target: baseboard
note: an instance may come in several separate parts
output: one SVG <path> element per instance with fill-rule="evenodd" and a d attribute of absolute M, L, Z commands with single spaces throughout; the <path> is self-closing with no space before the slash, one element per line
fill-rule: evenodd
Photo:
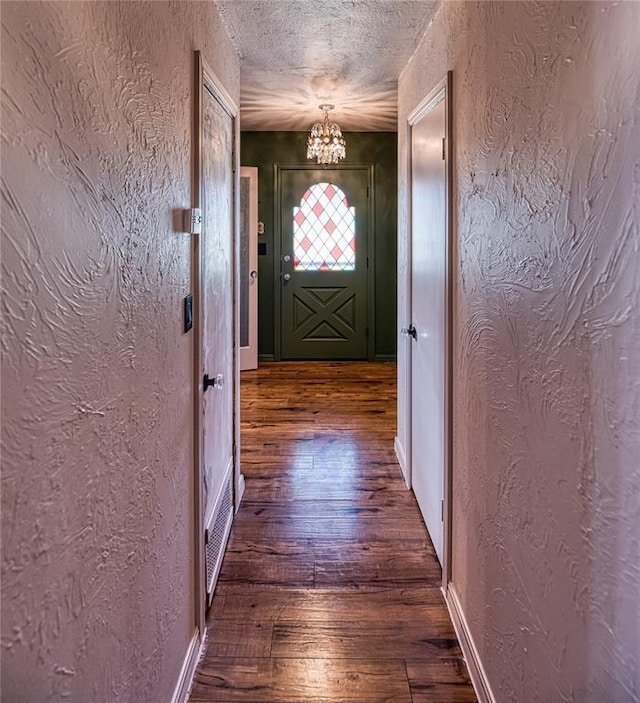
<path fill-rule="evenodd" d="M 495 699 L 477 649 L 474 642 L 457 593 L 453 585 L 450 583 L 444 592 L 444 596 L 464 658 L 466 662 L 471 680 L 479 703 L 497 703 Z"/>
<path fill-rule="evenodd" d="M 237 512 L 240 506 L 245 490 L 245 478 L 243 473 L 240 473 L 237 480 L 236 487 L 235 501 L 234 512 L 238 513 Z"/>
<path fill-rule="evenodd" d="M 397 358 L 395 354 L 374 354 L 373 361 L 387 363 L 396 362 Z M 261 362 L 268 363 L 275 362 L 276 360 L 275 354 L 258 354 L 258 361 Z"/>
<path fill-rule="evenodd" d="M 394 448 L 395 454 L 401 469 L 407 488 L 411 488 L 405 452 L 401 442 L 397 435 L 394 439 Z"/>
<path fill-rule="evenodd" d="M 374 357 L 374 361 L 377 362 L 396 362 L 396 355 L 394 354 L 375 354 Z"/>
<path fill-rule="evenodd" d="M 190 692 L 201 651 L 201 644 L 199 634 L 197 627 L 188 646 L 188 647 L 174 692 L 171 699 L 171 703 L 186 703 Z"/>

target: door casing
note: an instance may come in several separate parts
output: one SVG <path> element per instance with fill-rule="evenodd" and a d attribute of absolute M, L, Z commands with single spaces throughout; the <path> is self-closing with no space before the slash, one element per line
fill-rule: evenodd
<path fill-rule="evenodd" d="M 242 166 L 240 170 L 240 178 L 248 180 L 249 188 L 249 202 L 246 210 L 248 217 L 247 226 L 249 230 L 248 275 L 248 322 L 248 346 L 240 346 L 240 370 L 258 369 L 258 292 L 259 282 L 257 277 L 258 265 L 257 241 L 258 235 L 257 229 L 258 225 L 258 167 Z M 245 272 L 240 271 L 238 281 L 239 286 L 242 285 L 242 277 Z M 242 258 L 239 256 L 239 264 L 242 265 Z M 257 273 L 255 278 L 250 274 Z M 242 340 L 239 333 L 240 345 Z"/>
<path fill-rule="evenodd" d="M 274 359 L 278 361 L 282 360 L 282 292 L 280 277 L 282 251 L 281 244 L 282 215 L 280 206 L 282 190 L 282 172 L 287 170 L 304 171 L 318 170 L 318 164 L 274 164 L 274 179 L 275 183 L 273 212 L 274 216 L 273 258 L 274 264 L 273 274 L 274 278 Z M 327 169 L 327 174 L 334 170 L 361 170 L 366 172 L 369 196 L 367 200 L 369 230 L 367 240 L 367 256 L 368 260 L 367 281 L 367 324 L 369 332 L 367 343 L 367 361 L 373 361 L 375 353 L 375 294 L 374 285 L 375 261 L 374 257 L 375 247 L 375 240 L 374 163 L 358 163 L 333 165 Z"/>
<path fill-rule="evenodd" d="M 442 587 L 445 592 L 451 580 L 452 543 L 453 435 L 453 361 L 454 347 L 453 314 L 455 303 L 455 262 L 458 258 L 454 232 L 453 152 L 453 72 L 448 70 L 446 77 L 439 82 L 410 114 L 408 118 L 409 134 L 409 148 L 412 142 L 412 128 L 444 95 L 445 109 L 445 187 L 446 195 L 445 212 L 446 266 L 445 303 L 445 366 L 444 419 L 445 438 L 444 445 L 443 540 Z M 406 457 L 407 484 L 411 487 L 412 445 L 412 394 L 415 390 L 411 383 L 411 350 L 409 354 L 409 370 L 404 395 L 409 430 Z M 409 227 L 409 240 L 407 244 L 407 290 L 410 312 L 414 303 L 411 299 L 412 279 L 412 216 L 410 200 L 408 217 Z M 411 161 L 411 147 L 409 149 L 409 184 L 413 183 L 413 165 Z M 411 337 L 406 337 L 404 344 L 413 344 Z M 406 326 L 412 322 L 410 313 Z"/>

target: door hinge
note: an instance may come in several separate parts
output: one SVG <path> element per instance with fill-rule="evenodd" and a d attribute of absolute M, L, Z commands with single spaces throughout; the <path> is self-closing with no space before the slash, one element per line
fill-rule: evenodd
<path fill-rule="evenodd" d="M 446 139 L 444 136 L 442 139 L 442 159 L 445 160 L 446 160 Z"/>
<path fill-rule="evenodd" d="M 369 266 L 369 258 L 367 255 L 366 260 L 366 267 L 368 270 Z"/>
<path fill-rule="evenodd" d="M 201 234 L 202 228 L 202 210 L 199 208 L 192 208 L 184 211 L 184 231 L 190 234 Z"/>
<path fill-rule="evenodd" d="M 444 522 L 444 500 L 441 500 L 441 521 Z"/>
<path fill-rule="evenodd" d="M 366 191 L 366 197 L 369 198 L 370 192 L 370 188 L 371 187 L 367 186 Z"/>

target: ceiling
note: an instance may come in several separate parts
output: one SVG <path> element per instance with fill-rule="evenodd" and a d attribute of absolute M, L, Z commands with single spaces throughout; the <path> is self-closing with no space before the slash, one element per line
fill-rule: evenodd
<path fill-rule="evenodd" d="M 246 130 L 306 130 L 322 116 L 318 107 L 322 102 L 336 105 L 331 115 L 345 131 L 396 131 L 397 80 L 439 5 L 441 0 L 214 0 L 241 59 L 241 129 Z"/>

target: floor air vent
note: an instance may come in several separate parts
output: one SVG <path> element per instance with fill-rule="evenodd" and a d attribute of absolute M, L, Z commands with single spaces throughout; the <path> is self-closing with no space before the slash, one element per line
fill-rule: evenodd
<path fill-rule="evenodd" d="M 207 592 L 207 600 L 210 605 L 213 594 L 231 525 L 233 514 L 232 472 L 230 472 L 228 480 L 220 499 L 218 508 L 205 531 L 205 557 Z"/>

